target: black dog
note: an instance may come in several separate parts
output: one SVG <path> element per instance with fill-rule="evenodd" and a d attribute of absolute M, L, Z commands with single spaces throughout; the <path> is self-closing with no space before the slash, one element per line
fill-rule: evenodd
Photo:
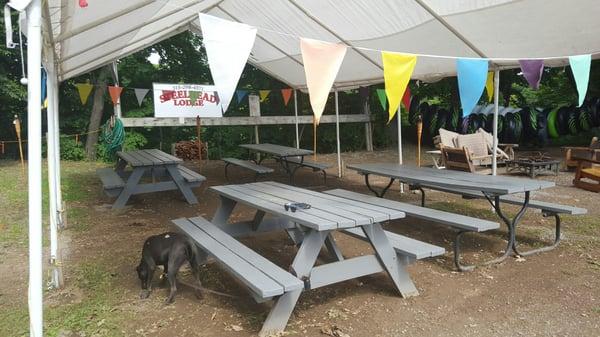
<path fill-rule="evenodd" d="M 162 234 L 149 237 L 145 242 L 142 251 L 142 257 L 140 263 L 136 269 L 141 282 L 142 291 L 140 295 L 141 298 L 146 298 L 150 295 L 153 276 L 157 266 L 162 264 L 164 272 L 163 277 L 166 273 L 170 286 L 170 293 L 165 303 L 172 303 L 174 299 L 176 291 L 176 276 L 181 266 L 188 260 L 194 276 L 199 286 L 198 288 L 194 287 L 198 298 L 203 297 L 201 292 L 202 286 L 199 278 L 201 254 L 195 244 L 186 236 L 178 233 L 168 232 Z"/>

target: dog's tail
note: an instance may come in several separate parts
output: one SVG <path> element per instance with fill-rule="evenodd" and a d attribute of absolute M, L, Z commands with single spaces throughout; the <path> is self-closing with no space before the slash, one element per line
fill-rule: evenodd
<path fill-rule="evenodd" d="M 186 254 L 189 262 L 191 263 L 192 267 L 198 267 L 204 262 L 203 256 L 205 256 L 205 253 L 197 246 L 193 240 L 188 237 L 187 238 L 188 243 L 186 246 Z"/>

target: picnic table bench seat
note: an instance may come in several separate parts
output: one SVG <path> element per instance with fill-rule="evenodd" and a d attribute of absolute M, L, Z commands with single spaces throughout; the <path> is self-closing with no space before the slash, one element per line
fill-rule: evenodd
<path fill-rule="evenodd" d="M 543 216 L 554 216 L 555 220 L 555 235 L 554 242 L 547 246 L 524 252 L 520 250 L 519 255 L 525 256 L 554 249 L 559 244 L 561 237 L 561 223 L 560 214 L 574 215 L 582 215 L 587 213 L 587 209 L 566 205 L 529 199 L 528 202 L 527 207 L 541 210 Z M 422 185 L 421 187 L 459 195 L 466 199 L 485 199 L 486 195 L 481 192 L 454 188 L 450 188 L 439 186 L 432 186 Z M 504 203 L 520 206 L 524 204 L 525 199 L 512 195 L 504 195 L 499 196 L 499 200 Z M 425 202 L 424 193 L 422 199 L 422 206 Z"/>
<path fill-rule="evenodd" d="M 189 183 L 200 183 L 206 180 L 206 178 L 193 170 L 182 165 L 178 165 L 178 169 L 183 178 Z"/>
<path fill-rule="evenodd" d="M 339 189 L 325 191 L 324 193 L 362 202 L 366 204 L 377 205 L 384 207 L 396 209 L 403 212 L 408 216 L 426 220 L 449 226 L 458 230 L 453 246 L 455 266 L 460 266 L 459 260 L 460 254 L 460 238 L 466 232 L 482 232 L 497 229 L 500 227 L 499 223 L 438 210 L 423 207 L 406 203 L 363 194 L 355 192 Z M 393 233 L 388 232 L 388 236 Z M 396 237 L 397 240 L 401 238 Z"/>
<path fill-rule="evenodd" d="M 228 158 L 221 158 L 225 163 L 225 177 L 229 182 L 228 173 L 228 167 L 231 165 L 237 166 L 255 172 L 255 181 L 259 175 L 262 175 L 274 172 L 273 168 L 266 167 L 255 163 L 251 161 L 243 160 L 235 158 Z"/>
<path fill-rule="evenodd" d="M 117 196 L 124 187 L 125 186 L 125 182 L 121 176 L 117 172 L 111 168 L 101 168 L 96 170 L 96 173 L 100 178 L 105 192 L 108 196 L 113 197 Z"/>
<path fill-rule="evenodd" d="M 298 296 L 304 287 L 304 282 L 244 245 L 202 217 L 182 218 L 172 221 L 180 230 L 191 238 L 204 252 L 212 257 L 238 280 L 247 287 L 256 301 L 260 303 L 272 299 L 283 302 L 284 307 L 290 296 Z M 259 336 L 269 336 L 281 329 L 281 317 L 270 317 L 278 315 L 272 311 L 267 317 Z M 283 327 L 288 322 L 286 318 Z"/>
<path fill-rule="evenodd" d="M 385 233 L 392 246 L 398 255 L 408 257 L 410 261 L 418 260 L 431 257 L 439 256 L 445 254 L 445 249 L 441 247 L 417 240 L 395 233 L 386 230 Z M 368 239 L 367 238 L 363 231 L 359 228 L 348 228 L 340 232 L 365 241 Z"/>
<path fill-rule="evenodd" d="M 285 160 L 289 163 L 303 167 L 306 167 L 312 169 L 314 173 L 315 172 L 321 171 L 323 173 L 324 177 L 324 181 L 326 185 L 327 177 L 326 169 L 330 168 L 333 166 L 331 164 L 315 162 L 311 161 L 304 160 L 300 157 L 294 156 L 290 157 L 286 157 Z"/>

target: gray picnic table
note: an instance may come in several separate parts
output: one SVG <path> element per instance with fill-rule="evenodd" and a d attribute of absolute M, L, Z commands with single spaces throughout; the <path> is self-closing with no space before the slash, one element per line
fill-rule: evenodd
<path fill-rule="evenodd" d="M 501 176 L 482 175 L 472 173 L 448 170 L 443 170 L 390 163 L 348 164 L 347 168 L 354 170 L 363 175 L 367 186 L 376 196 L 383 197 L 395 180 L 409 184 L 412 188 L 421 190 L 421 205 L 425 206 L 425 192 L 423 188 L 435 189 L 458 194 L 473 196 L 478 195 L 488 200 L 497 214 L 501 218 L 508 228 L 507 247 L 502 256 L 487 262 L 484 265 L 502 262 L 511 254 L 519 254 L 517 248 L 516 229 L 519 222 L 530 204 L 530 192 L 555 186 L 554 182 L 530 179 Z M 467 266 L 460 263 L 460 238 L 466 231 L 458 231 L 454 246 L 454 260 L 456 267 L 460 270 L 473 270 L 474 265 Z M 389 183 L 380 190 L 376 190 L 369 181 L 371 175 L 390 178 Z M 516 204 L 521 207 L 512 220 L 504 214 L 501 207 L 503 203 Z M 556 216 L 558 210 L 551 208 L 562 206 L 552 204 L 542 210 Z M 506 198 L 509 194 L 524 193 L 524 199 L 512 198 Z M 560 223 L 557 216 L 557 234 L 560 230 Z M 560 238 L 559 233 L 556 240 L 554 247 Z"/>
<path fill-rule="evenodd" d="M 394 208 L 381 206 L 274 182 L 258 182 L 238 185 L 213 186 L 209 189 L 218 194 L 222 202 L 210 222 L 201 218 L 179 219 L 172 221 L 194 239 L 210 255 L 220 262 L 254 292 L 256 300 L 275 299 L 275 303 L 262 328 L 261 335 L 267 335 L 284 329 L 302 291 L 313 289 L 385 271 L 391 278 L 395 287 L 403 297 L 418 295 L 418 291 L 409 276 L 405 266 L 414 260 L 444 254 L 443 248 L 382 230 L 381 222 L 403 218 L 405 213 Z M 233 237 L 251 236 L 273 231 L 285 231 L 296 244 L 298 248 L 289 268 L 284 268 L 292 274 L 286 277 L 286 272 L 236 241 Z M 375 254 L 348 258 L 344 257 L 333 236 L 336 231 L 369 242 Z M 230 219 L 234 209 L 239 204 L 256 209 L 253 220 L 230 223 Z M 330 260 L 315 266 L 316 261 L 323 247 L 327 249 Z M 311 208 L 285 209 L 287 203 L 307 203 Z M 268 275 L 267 280 L 278 280 L 274 286 L 266 286 L 270 281 L 251 280 L 263 274 Z M 303 285 L 298 288 L 290 278 L 302 281 Z"/>
<path fill-rule="evenodd" d="M 146 149 L 133 151 L 117 151 L 118 160 L 115 169 L 108 168 L 96 170 L 102 181 L 105 192 L 110 196 L 117 197 L 113 205 L 113 209 L 123 208 L 132 195 L 172 190 L 179 190 L 190 204 L 199 203 L 191 188 L 199 186 L 206 178 L 181 164 L 182 160 L 157 149 Z M 152 177 L 150 182 L 140 182 L 144 176 Z M 125 170 L 131 166 L 131 171 Z"/>
<path fill-rule="evenodd" d="M 274 144 L 264 143 L 262 144 L 242 144 L 239 146 L 246 149 L 250 152 L 254 152 L 263 154 L 267 156 L 261 156 L 257 163 L 260 165 L 263 160 L 269 157 L 273 158 L 279 162 L 289 177 L 292 183 L 295 172 L 305 163 L 304 157 L 313 154 L 313 151 L 305 149 L 300 149 L 293 147 L 283 146 Z"/>

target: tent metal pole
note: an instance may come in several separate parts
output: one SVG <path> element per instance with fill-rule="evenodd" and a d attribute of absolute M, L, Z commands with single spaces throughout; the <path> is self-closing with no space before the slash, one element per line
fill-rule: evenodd
<path fill-rule="evenodd" d="M 41 123 L 41 22 L 41 0 L 32 0 L 27 9 L 27 28 L 28 44 L 27 49 L 28 89 L 28 121 L 27 125 L 28 141 L 28 196 L 29 248 L 29 294 L 28 298 L 30 329 L 30 337 L 43 337 L 43 289 L 42 218 L 42 167 L 41 144 L 42 140 Z"/>
<path fill-rule="evenodd" d="M 56 169 L 55 172 L 55 187 L 56 201 L 58 216 L 58 226 L 63 229 L 66 225 L 64 215 L 63 217 L 65 211 L 63 205 L 61 183 L 61 173 L 60 150 L 60 135 L 59 112 L 59 90 L 60 86 L 58 80 L 58 68 L 55 66 L 55 75 L 53 79 L 54 91 L 54 98 L 52 101 L 54 108 L 53 118 L 55 130 L 54 134 L 50 134 L 54 143 L 54 161 Z"/>
<path fill-rule="evenodd" d="M 492 168 L 492 175 L 496 176 L 497 172 L 497 163 L 498 141 L 498 121 L 499 99 L 499 79 L 500 73 L 498 69 L 495 69 L 494 74 L 494 104 L 493 127 L 493 145 Z"/>
<path fill-rule="evenodd" d="M 398 136 L 398 159 L 399 165 L 403 165 L 402 141 L 401 138 L 402 138 L 401 131 L 401 108 L 399 105 L 396 116 L 397 120 Z M 404 187 L 402 182 L 400 182 L 400 192 L 404 194 Z"/>
<path fill-rule="evenodd" d="M 114 60 L 111 65 L 112 70 L 113 74 L 113 79 L 116 86 L 120 86 L 119 76 L 118 73 L 118 66 L 117 61 L 119 60 Z M 114 107 L 114 114 L 115 114 L 117 118 L 121 118 L 122 116 L 121 104 L 120 97 L 118 101 L 113 107 Z"/>
<path fill-rule="evenodd" d="M 54 114 L 56 114 L 56 106 L 54 102 L 58 95 L 56 93 L 56 68 L 52 51 L 46 48 L 47 66 L 47 95 L 48 99 L 47 116 L 47 154 L 48 176 L 49 198 L 49 213 L 50 235 L 50 261 L 51 281 L 53 288 L 58 288 L 61 286 L 60 267 L 58 256 L 58 217 L 57 190 L 56 171 L 58 168 L 55 159 L 55 155 L 56 149 L 53 135 L 57 132 L 55 123 Z"/>
<path fill-rule="evenodd" d="M 294 89 L 294 102 L 295 122 L 295 126 L 296 144 L 296 148 L 300 149 L 299 141 L 299 137 L 298 118 L 298 108 L 297 93 L 297 89 Z"/>
<path fill-rule="evenodd" d="M 335 101 L 336 123 L 336 134 L 337 154 L 338 176 L 340 179 L 342 176 L 341 153 L 340 139 L 339 122 L 339 105 L 338 92 L 337 88 L 334 92 Z"/>

